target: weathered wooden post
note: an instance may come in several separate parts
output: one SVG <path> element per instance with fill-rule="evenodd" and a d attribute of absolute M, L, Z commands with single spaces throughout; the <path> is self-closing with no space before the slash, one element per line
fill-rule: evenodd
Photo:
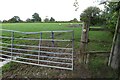
<path fill-rule="evenodd" d="M 82 29 L 81 39 L 80 44 L 80 63 L 86 63 L 87 50 L 88 40 L 89 28 L 89 24 L 88 23 L 84 23 Z"/>
<path fill-rule="evenodd" d="M 118 48 L 120 47 L 118 46 L 120 43 L 119 42 L 119 38 L 120 32 L 119 34 L 120 26 L 120 16 L 119 16 L 116 27 L 115 34 L 114 35 L 112 47 L 109 59 L 109 61 L 108 65 L 110 65 L 115 68 L 115 62 L 113 66 L 114 57 L 116 56 L 117 53 L 118 55 L 118 51 L 116 50 L 120 50 Z M 116 60 L 115 59 L 115 61 L 116 61 Z"/>
<path fill-rule="evenodd" d="M 118 18 L 117 22 L 114 36 L 113 41 L 112 47 L 109 59 L 109 61 L 108 65 L 112 67 L 114 69 L 118 69 L 118 76 L 119 80 L 120 80 L 120 1 L 119 1 L 116 8 L 116 13 L 118 10 Z"/>
<path fill-rule="evenodd" d="M 119 65 L 120 61 L 120 12 L 119 10 L 119 15 L 116 27 L 115 34 L 114 35 L 112 47 L 109 59 L 108 65 L 115 69 L 119 67 L 120 63 Z"/>
<path fill-rule="evenodd" d="M 118 69 L 118 76 L 120 79 L 120 8 L 119 11 L 117 23 L 114 36 L 113 41 L 113 42 L 110 55 L 108 65 L 112 67 L 114 69 Z"/>

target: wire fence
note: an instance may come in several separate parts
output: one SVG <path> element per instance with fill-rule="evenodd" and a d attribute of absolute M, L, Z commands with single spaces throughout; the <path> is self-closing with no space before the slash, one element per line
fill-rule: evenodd
<path fill-rule="evenodd" d="M 31 32 L 23 32 L 11 30 L 0 29 L 2 32 L 2 36 L 0 36 L 0 40 L 1 38 L 2 42 L 0 42 L 0 49 L 1 47 L 0 53 L 1 51 L 0 57 L 1 55 L 0 59 L 1 59 L 5 60 L 9 58 L 11 61 L 15 62 L 28 64 L 40 66 L 55 68 L 71 70 L 73 70 L 73 62 L 74 44 L 74 32 L 73 30 L 61 31 L 49 31 Z"/>

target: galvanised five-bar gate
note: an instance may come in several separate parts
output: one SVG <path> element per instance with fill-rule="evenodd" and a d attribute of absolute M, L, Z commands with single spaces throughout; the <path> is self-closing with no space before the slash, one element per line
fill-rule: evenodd
<path fill-rule="evenodd" d="M 0 59 L 5 59 L 3 60 L 9 59 L 14 62 L 16 62 L 28 64 L 40 66 L 46 67 L 57 68 L 62 69 L 73 70 L 73 62 L 74 44 L 74 34 L 73 30 L 61 31 L 49 31 L 31 32 L 24 32 L 9 30 L 1 29 L 2 33 L 2 37 L 1 35 L 0 38 L 2 41 L 1 43 L 0 41 L 1 46 L 0 44 L 1 50 L 0 49 L 1 54 L 0 55 L 1 55 Z"/>

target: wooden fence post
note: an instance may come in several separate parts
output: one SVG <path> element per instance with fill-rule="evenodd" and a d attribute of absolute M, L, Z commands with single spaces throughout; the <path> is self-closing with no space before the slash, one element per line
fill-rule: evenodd
<path fill-rule="evenodd" d="M 119 14 L 117 22 L 114 36 L 111 50 L 111 53 L 110 53 L 108 65 L 112 67 L 113 68 L 118 68 L 119 64 L 117 63 L 119 63 L 120 51 L 119 53 L 120 45 L 120 40 L 119 42 L 120 36 L 120 32 L 119 34 L 120 30 L 120 12 L 119 10 Z"/>
<path fill-rule="evenodd" d="M 80 63 L 86 63 L 87 51 L 88 40 L 89 28 L 89 24 L 85 23 L 84 24 L 82 28 L 82 31 L 80 45 Z"/>

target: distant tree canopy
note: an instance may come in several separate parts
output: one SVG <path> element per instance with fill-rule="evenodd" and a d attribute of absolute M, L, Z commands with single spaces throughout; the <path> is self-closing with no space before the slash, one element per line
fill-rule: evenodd
<path fill-rule="evenodd" d="M 19 16 L 14 16 L 14 17 L 10 19 L 7 21 L 4 20 L 3 22 L 16 23 L 23 22 L 20 18 Z"/>
<path fill-rule="evenodd" d="M 26 22 L 30 23 L 35 21 L 34 20 L 29 18 L 28 19 L 27 17 Z"/>
<path fill-rule="evenodd" d="M 50 21 L 49 18 L 45 18 L 44 21 L 45 22 L 49 22 Z"/>
<path fill-rule="evenodd" d="M 38 13 L 34 13 L 32 16 L 34 22 L 41 22 L 42 21 L 41 18 L 40 18 Z"/>
<path fill-rule="evenodd" d="M 52 16 L 50 19 L 50 22 L 55 22 L 55 20 Z"/>
<path fill-rule="evenodd" d="M 2 23 L 7 23 L 8 21 L 7 20 L 3 20 Z"/>
<path fill-rule="evenodd" d="M 81 21 L 85 22 L 89 22 L 90 20 L 90 25 L 95 25 L 99 22 L 100 18 L 100 14 L 101 10 L 97 7 L 91 7 L 93 6 L 87 8 L 87 10 L 86 8 L 82 14 L 81 12 L 80 19 Z"/>
<path fill-rule="evenodd" d="M 78 21 L 75 17 L 72 21 L 71 19 L 70 22 L 78 22 Z"/>

